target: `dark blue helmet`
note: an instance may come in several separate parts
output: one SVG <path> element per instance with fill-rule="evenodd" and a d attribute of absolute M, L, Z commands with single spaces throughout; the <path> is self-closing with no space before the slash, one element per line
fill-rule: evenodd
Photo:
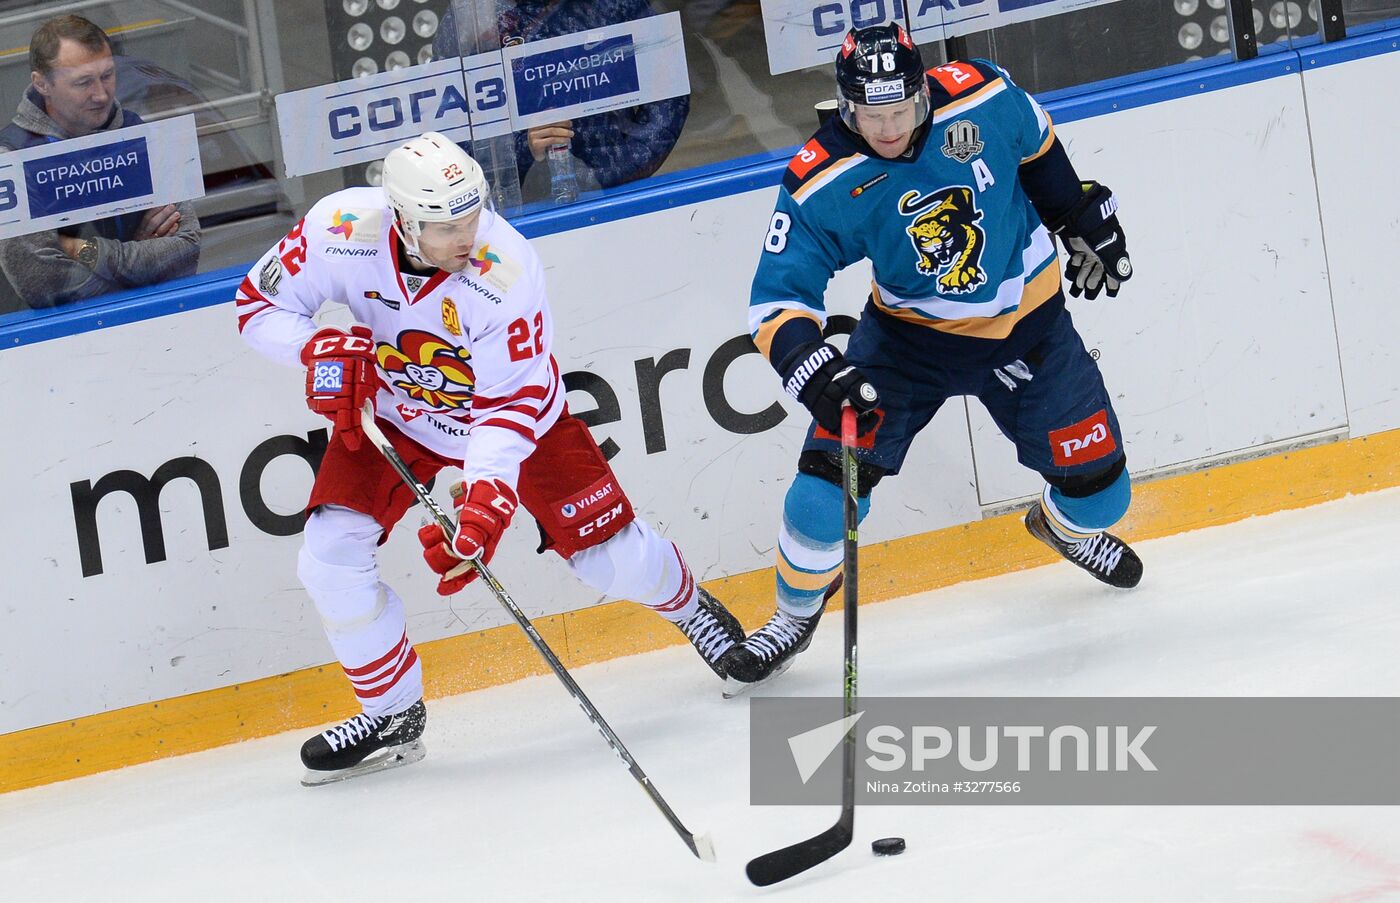
<path fill-rule="evenodd" d="M 844 122 L 855 131 L 855 107 L 902 103 L 913 98 L 915 108 L 914 127 L 928 119 L 930 104 L 925 71 L 919 50 L 905 30 L 896 21 L 881 25 L 849 30 L 834 62 L 838 89 L 838 108 Z"/>

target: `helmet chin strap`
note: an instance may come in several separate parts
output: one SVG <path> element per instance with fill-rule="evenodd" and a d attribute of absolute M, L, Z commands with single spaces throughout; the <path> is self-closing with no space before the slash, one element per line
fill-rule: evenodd
<path fill-rule="evenodd" d="M 404 246 L 405 251 L 412 261 L 420 265 L 424 268 L 434 268 L 435 266 L 423 257 L 418 246 L 416 235 L 412 235 L 412 230 L 404 229 L 401 215 L 396 210 L 392 228 L 398 235 Z"/>

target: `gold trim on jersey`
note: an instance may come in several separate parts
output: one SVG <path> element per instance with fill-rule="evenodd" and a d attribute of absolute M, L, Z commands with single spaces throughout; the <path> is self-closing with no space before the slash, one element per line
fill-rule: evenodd
<path fill-rule="evenodd" d="M 800 205 L 809 197 L 853 166 L 867 159 L 866 155 L 857 153 L 839 159 L 819 173 L 809 181 L 801 185 L 792 195 L 794 201 Z"/>
<path fill-rule="evenodd" d="M 934 125 L 963 114 L 973 107 L 977 106 L 1006 89 L 1006 82 L 1000 77 L 991 81 L 971 94 L 953 101 L 939 108 L 930 123 Z"/>
<path fill-rule="evenodd" d="M 905 308 L 891 307 L 884 303 L 879 286 L 872 281 L 872 301 L 882 312 L 897 319 L 950 334 L 987 339 L 999 340 L 1007 338 L 1018 323 L 1033 311 L 1060 292 L 1060 282 L 1057 257 L 1056 257 L 1025 285 L 1017 309 L 995 317 L 969 317 L 951 320 L 934 319 Z"/>
<path fill-rule="evenodd" d="M 1032 161 L 1044 155 L 1054 143 L 1056 136 L 1053 124 L 1048 113 L 1046 113 L 1047 127 L 1047 135 L 1042 144 L 1036 152 L 1029 156 L 1022 159 L 1021 163 L 1024 164 Z"/>
<path fill-rule="evenodd" d="M 770 359 L 771 344 L 778 329 L 787 323 L 797 318 L 805 318 L 811 320 L 821 330 L 821 324 L 817 316 L 807 310 L 793 309 L 787 309 L 781 311 L 760 325 L 754 337 L 755 344 L 766 359 Z"/>

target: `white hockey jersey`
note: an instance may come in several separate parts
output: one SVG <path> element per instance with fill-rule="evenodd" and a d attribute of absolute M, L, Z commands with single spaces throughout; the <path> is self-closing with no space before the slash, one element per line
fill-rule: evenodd
<path fill-rule="evenodd" d="M 322 198 L 284 239 L 254 265 L 236 293 L 240 335 L 256 350 L 275 361 L 302 369 L 299 353 L 317 327 L 311 318 L 327 300 L 347 304 L 355 320 L 372 329 L 382 387 L 376 398 L 378 416 L 425 447 L 462 464 L 467 480 L 498 478 L 515 488 L 521 463 L 564 410 L 565 394 L 551 350 L 553 333 L 542 268 L 533 248 L 509 223 L 489 210 L 483 210 L 469 267 L 458 274 L 400 271 L 398 237 L 381 188 L 349 188 Z"/>

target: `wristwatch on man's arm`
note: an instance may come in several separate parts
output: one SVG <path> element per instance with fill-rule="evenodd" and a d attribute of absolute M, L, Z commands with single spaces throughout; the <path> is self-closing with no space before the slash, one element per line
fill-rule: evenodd
<path fill-rule="evenodd" d="M 94 240 L 89 238 L 79 247 L 76 258 L 79 263 L 90 270 L 95 270 L 98 258 L 98 245 Z"/>

